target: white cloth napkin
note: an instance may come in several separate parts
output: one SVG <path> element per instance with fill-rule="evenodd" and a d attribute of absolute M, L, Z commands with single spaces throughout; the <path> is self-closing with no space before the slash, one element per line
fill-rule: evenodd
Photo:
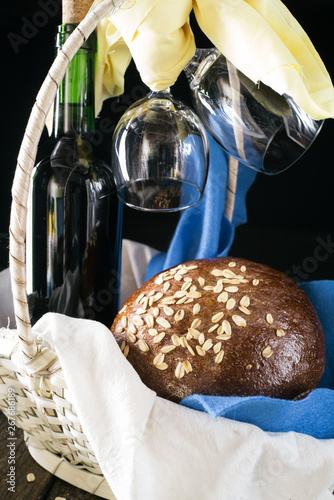
<path fill-rule="evenodd" d="M 56 350 L 73 403 L 82 426 L 106 479 L 118 500 L 333 500 L 334 478 L 334 440 L 317 440 L 309 436 L 295 433 L 267 433 L 252 425 L 221 418 L 215 419 L 206 414 L 189 409 L 160 398 L 143 384 L 121 352 L 109 330 L 100 323 L 48 313 L 33 328 L 34 334 L 42 337 Z M 143 245 L 126 241 L 123 250 L 122 274 L 123 301 L 143 282 L 146 263 L 156 251 Z M 8 270 L 0 273 L 0 319 L 7 327 L 7 318 L 12 315 Z"/>
<path fill-rule="evenodd" d="M 317 500 L 334 499 L 329 489 L 334 481 L 334 440 L 317 440 L 309 436 L 295 433 L 267 433 L 254 426 L 222 418 L 214 419 L 209 415 L 186 408 L 158 397 L 142 383 L 132 367 L 124 357 L 108 329 L 97 322 L 73 319 L 60 315 L 48 313 L 35 325 L 34 330 L 55 346 L 71 396 L 83 429 L 90 443 L 106 479 L 118 500 Z"/>
<path fill-rule="evenodd" d="M 130 240 L 124 239 L 122 243 L 122 257 L 121 280 L 121 306 L 129 298 L 131 294 L 139 288 L 144 282 L 147 265 L 151 258 L 159 252 L 155 249 L 146 245 L 136 242 Z"/>

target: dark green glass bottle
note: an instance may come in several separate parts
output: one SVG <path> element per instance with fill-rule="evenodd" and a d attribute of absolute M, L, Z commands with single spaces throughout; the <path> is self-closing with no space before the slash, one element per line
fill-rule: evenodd
<path fill-rule="evenodd" d="M 61 84 L 55 101 L 52 146 L 50 153 L 37 166 L 33 175 L 29 206 L 27 252 L 28 299 L 33 323 L 49 310 L 70 316 L 97 320 L 110 327 L 119 307 L 122 222 L 122 205 L 118 200 L 110 166 L 101 157 L 101 152 L 94 139 L 95 123 L 94 100 L 94 81 L 96 38 L 94 33 L 83 45 L 74 57 Z M 58 28 L 57 45 L 58 51 L 77 25 L 65 24 Z"/>

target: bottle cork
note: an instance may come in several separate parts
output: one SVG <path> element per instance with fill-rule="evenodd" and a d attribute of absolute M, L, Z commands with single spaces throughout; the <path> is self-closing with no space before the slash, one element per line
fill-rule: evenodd
<path fill-rule="evenodd" d="M 68 23 L 79 24 L 83 20 L 91 6 L 94 0 L 62 0 L 62 24 Z"/>

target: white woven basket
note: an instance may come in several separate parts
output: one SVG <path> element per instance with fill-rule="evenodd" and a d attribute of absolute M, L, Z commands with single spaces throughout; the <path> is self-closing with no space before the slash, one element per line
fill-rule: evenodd
<path fill-rule="evenodd" d="M 38 144 L 44 127 L 47 115 L 68 66 L 74 55 L 96 27 L 100 20 L 115 8 L 115 2 L 111 0 L 104 0 L 90 11 L 69 38 L 53 63 L 38 94 L 29 119 L 19 153 L 12 190 L 12 200 L 10 226 L 10 269 L 12 290 L 17 330 L 6 330 L 0 339 L 0 407 L 6 416 L 10 417 L 10 406 L 9 395 L 15 393 L 15 415 L 16 425 L 24 430 L 25 441 L 32 456 L 40 465 L 56 476 L 84 490 L 107 499 L 116 499 L 102 473 L 88 441 L 83 432 L 68 392 L 56 353 L 40 342 L 32 333 L 26 293 L 25 242 L 27 206 L 31 175 L 35 162 Z"/>

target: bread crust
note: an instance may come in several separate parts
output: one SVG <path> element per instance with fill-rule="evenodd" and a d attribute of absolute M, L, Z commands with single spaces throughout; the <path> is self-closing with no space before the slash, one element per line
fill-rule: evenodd
<path fill-rule="evenodd" d="M 316 312 L 304 291 L 286 275 L 267 266 L 239 258 L 227 257 L 190 261 L 160 273 L 147 282 L 129 298 L 116 317 L 111 330 L 123 352 L 138 373 L 142 381 L 160 396 L 177 402 L 192 394 L 224 396 L 244 396 L 259 395 L 287 399 L 293 399 L 312 390 L 317 386 L 325 367 L 325 340 L 322 328 Z"/>

